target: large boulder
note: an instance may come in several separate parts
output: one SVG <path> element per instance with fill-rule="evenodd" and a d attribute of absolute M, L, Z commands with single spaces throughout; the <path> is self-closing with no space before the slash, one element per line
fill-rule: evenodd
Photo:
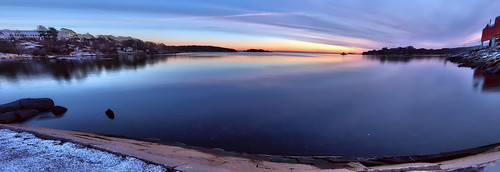
<path fill-rule="evenodd" d="M 15 112 L 6 112 L 8 113 L 4 113 L 0 114 L 0 123 L 6 124 L 14 122 L 18 120 L 18 117 Z"/>
<path fill-rule="evenodd" d="M 20 119 L 25 120 L 26 120 L 40 113 L 37 109 L 28 109 L 26 110 L 18 110 L 17 109 L 16 114 Z"/>
<path fill-rule="evenodd" d="M 19 100 L 17 101 L 16 101 L 0 105 L 0 113 L 3 113 L 17 110 L 21 109 L 21 105 Z"/>
<path fill-rule="evenodd" d="M 20 99 L 21 108 L 24 109 L 36 109 L 40 111 L 47 111 L 52 109 L 53 106 L 54 108 L 54 102 L 52 99 L 48 98 L 27 98 L 25 99 Z"/>

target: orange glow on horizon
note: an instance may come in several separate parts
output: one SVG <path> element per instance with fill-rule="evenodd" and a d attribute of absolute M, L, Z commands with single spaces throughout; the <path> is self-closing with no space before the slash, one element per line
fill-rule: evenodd
<path fill-rule="evenodd" d="M 291 40 L 273 40 L 269 41 L 249 41 L 248 43 L 244 43 L 241 41 L 232 41 L 226 42 L 214 41 L 193 43 L 190 41 L 154 41 L 163 43 L 167 45 L 173 45 L 177 46 L 182 45 L 208 45 L 217 46 L 239 50 L 256 49 L 262 49 L 272 51 L 292 51 L 311 52 L 334 53 L 343 53 L 341 52 L 350 53 L 361 53 L 367 50 L 362 48 L 341 46 L 323 44 Z"/>
<path fill-rule="evenodd" d="M 298 41 L 287 41 L 285 42 L 275 43 L 271 43 L 271 44 L 263 47 L 260 49 L 266 49 L 266 48 L 272 51 L 297 51 L 314 52 L 335 53 L 343 53 L 341 52 L 350 53 L 361 53 L 366 50 L 364 49 L 352 47 L 340 46 L 323 44 L 306 42 Z"/>

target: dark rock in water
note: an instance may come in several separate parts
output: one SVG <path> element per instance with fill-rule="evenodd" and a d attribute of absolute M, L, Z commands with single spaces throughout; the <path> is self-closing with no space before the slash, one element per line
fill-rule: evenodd
<path fill-rule="evenodd" d="M 21 99 L 19 100 L 21 104 L 22 109 L 36 109 L 40 111 L 47 111 L 52 109 L 53 106 L 54 108 L 54 102 L 52 99 L 48 98 L 28 98 L 24 99 Z"/>
<path fill-rule="evenodd" d="M 55 115 L 61 115 L 65 113 L 68 109 L 64 107 L 60 106 L 54 106 L 51 110 L 51 112 Z"/>
<path fill-rule="evenodd" d="M 12 102 L 0 105 L 0 113 L 10 112 L 11 111 L 20 110 L 21 108 L 21 106 L 20 101 L 16 101 Z"/>
<path fill-rule="evenodd" d="M 40 113 L 39 112 L 39 111 L 35 109 L 28 109 L 26 110 L 18 110 L 17 109 L 16 114 L 20 119 L 25 120 L 26 120 Z"/>
<path fill-rule="evenodd" d="M 109 109 L 104 113 L 109 117 L 107 118 L 114 119 L 115 117 L 114 112 L 110 109 Z"/>
<path fill-rule="evenodd" d="M 0 123 L 6 124 L 14 122 L 18 120 L 18 117 L 15 112 L 9 112 L 1 114 L 0 115 Z"/>

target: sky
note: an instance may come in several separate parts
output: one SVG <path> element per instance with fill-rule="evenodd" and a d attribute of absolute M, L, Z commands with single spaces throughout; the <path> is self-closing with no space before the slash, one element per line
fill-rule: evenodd
<path fill-rule="evenodd" d="M 172 45 L 214 45 L 243 50 L 251 48 L 258 48 L 277 51 L 352 52 L 358 53 L 363 51 L 385 47 L 403 47 L 412 45 L 417 48 L 431 48 L 458 47 L 479 45 L 481 31 L 490 20 L 500 15 L 500 0 L 297 0 L 130 0 L 2 0 L 0 7 L 0 29 L 23 30 L 34 29 L 39 25 L 58 28 L 68 28 L 80 33 L 89 33 L 95 35 L 131 36 L 145 40 Z"/>

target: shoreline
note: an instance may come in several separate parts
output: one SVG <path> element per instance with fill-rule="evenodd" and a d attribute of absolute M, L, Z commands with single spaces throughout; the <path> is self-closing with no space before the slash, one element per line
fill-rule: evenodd
<path fill-rule="evenodd" d="M 492 74 L 500 74 L 500 44 L 499 46 L 464 52 L 459 54 L 448 56 L 447 59 L 448 61 L 459 64 L 458 68 L 459 67 L 469 67 L 473 69 L 478 69 L 483 70 L 483 75 Z"/>
<path fill-rule="evenodd" d="M 163 144 L 133 139 L 82 132 L 52 129 L 15 124 L 0 124 L 0 128 L 20 132 L 25 132 L 33 134 L 37 137 L 44 139 L 57 140 L 79 144 L 91 148 L 112 153 L 121 156 L 127 156 L 136 158 L 149 163 L 162 166 L 172 171 L 178 170 L 185 171 L 204 171 L 208 170 L 219 171 L 332 171 L 394 171 L 417 170 L 449 171 L 460 170 L 478 170 L 483 168 L 487 165 L 500 160 L 500 143 L 471 149 L 453 152 L 437 154 L 393 157 L 384 157 L 365 159 L 344 159 L 334 156 L 286 156 L 264 155 L 236 154 L 222 150 L 218 151 L 210 151 Z"/>

